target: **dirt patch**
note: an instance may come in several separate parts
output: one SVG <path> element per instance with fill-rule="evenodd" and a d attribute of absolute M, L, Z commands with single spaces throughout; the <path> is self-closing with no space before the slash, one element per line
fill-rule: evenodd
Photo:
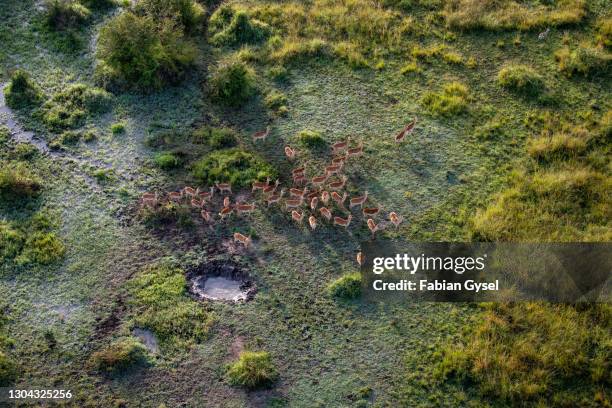
<path fill-rule="evenodd" d="M 189 283 L 189 289 L 191 294 L 199 299 L 208 300 L 237 302 L 250 300 L 254 297 L 256 290 L 256 285 L 250 277 L 247 271 L 238 265 L 230 261 L 215 260 L 197 266 L 188 271 L 187 276 Z"/>

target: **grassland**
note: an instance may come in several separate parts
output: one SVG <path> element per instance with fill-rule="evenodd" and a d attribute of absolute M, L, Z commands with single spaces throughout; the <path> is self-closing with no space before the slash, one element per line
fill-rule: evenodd
<path fill-rule="evenodd" d="M 290 168 L 282 149 L 286 144 L 299 148 L 299 163 L 314 167 L 325 162 L 324 147 L 349 135 L 364 143 L 365 155 L 347 169 L 349 191 L 355 195 L 367 189 L 379 205 L 402 214 L 406 220 L 396 234 L 411 240 L 609 241 L 610 33 L 605 1 L 561 1 L 557 4 L 478 1 L 353 1 L 278 2 L 242 0 L 182 9 L 180 24 L 166 25 L 150 7 L 133 12 L 148 19 L 129 34 L 150 45 L 156 59 L 143 60 L 146 78 L 125 70 L 112 52 L 119 42 L 109 35 L 101 45 L 97 41 L 112 19 L 127 13 L 122 6 L 92 7 L 51 27 L 42 2 L 6 0 L 0 12 L 0 83 L 7 83 L 17 67 L 29 73 L 35 87 L 25 105 L 0 112 L 3 125 L 13 121 L 35 133 L 35 140 L 18 143 L 5 131 L 0 132 L 0 191 L 25 185 L 26 197 L 0 200 L 2 331 L 0 338 L 0 381 L 49 387 L 60 383 L 75 390 L 76 406 L 305 406 L 506 406 L 520 403 L 536 406 L 607 406 L 609 398 L 609 310 L 546 305 L 485 307 L 463 304 L 416 304 L 409 308 L 363 303 L 353 292 L 354 254 L 369 234 L 365 227 L 352 228 L 348 235 L 326 226 L 313 233 L 293 225 L 281 211 L 260 211 L 211 230 L 190 214 L 170 214 L 169 222 L 151 225 L 138 216 L 137 201 L 143 191 L 175 190 L 203 179 L 211 183 L 210 162 L 222 169 L 227 151 L 244 152 L 286 183 Z M 254 300 L 241 304 L 196 301 L 186 294 L 184 273 L 214 258 L 246 266 L 259 288 Z M 232 231 L 252 233 L 256 246 L 252 254 L 230 252 Z M 415 116 L 419 119 L 415 134 L 398 148 L 391 137 Z M 159 343 L 157 348 L 144 349 L 133 329 L 150 329 Z M 552 358 L 560 345 L 584 362 L 588 369 Z M 265 143 L 255 145 L 249 136 L 270 124 L 273 133 Z M 490 353 L 503 357 L 479 366 Z M 575 375 L 581 380 L 571 388 L 565 379 Z M 45 240 L 26 239 L 33 234 L 48 234 Z M 15 167 L 20 169 L 20 180 L 10 174 Z M 549 26 L 550 30 L 542 41 L 537 36 Z M 252 390 L 260 377 L 266 386 Z M 115 19 L 119 34 L 126 23 Z M 41 247 L 49 257 L 35 257 Z"/>

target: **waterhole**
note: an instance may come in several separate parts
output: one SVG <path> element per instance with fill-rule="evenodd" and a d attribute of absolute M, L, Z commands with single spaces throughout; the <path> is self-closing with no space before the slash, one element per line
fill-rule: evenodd
<path fill-rule="evenodd" d="M 250 300 L 254 295 L 256 290 L 256 286 L 244 269 L 234 263 L 226 261 L 211 261 L 192 269 L 188 274 L 191 293 L 200 299 L 216 301 L 220 301 L 241 302 Z"/>

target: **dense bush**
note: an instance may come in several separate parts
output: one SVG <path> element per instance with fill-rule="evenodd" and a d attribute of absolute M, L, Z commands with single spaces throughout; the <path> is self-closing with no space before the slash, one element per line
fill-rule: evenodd
<path fill-rule="evenodd" d="M 320 148 L 326 145 L 326 141 L 322 136 L 320 132 L 312 130 L 303 130 L 298 133 L 298 138 L 301 144 L 310 148 Z"/>
<path fill-rule="evenodd" d="M 467 111 L 468 103 L 468 88 L 463 84 L 456 82 L 452 82 L 452 83 L 445 85 L 441 93 L 428 92 L 423 96 L 422 103 L 432 114 L 442 116 L 450 116 L 459 114 Z"/>
<path fill-rule="evenodd" d="M 75 0 L 45 0 L 45 6 L 46 10 L 45 18 L 48 25 L 56 29 L 62 29 L 77 26 L 88 20 L 91 16 L 91 11 L 79 2 Z"/>
<path fill-rule="evenodd" d="M 212 35 L 211 38 L 211 43 L 215 45 L 233 45 L 249 43 L 256 43 L 265 40 L 271 31 L 268 25 L 258 20 L 252 18 L 243 10 L 234 11 L 230 6 L 221 6 L 211 17 L 210 31 Z"/>
<path fill-rule="evenodd" d="M 228 370 L 227 375 L 229 382 L 233 385 L 237 385 L 252 389 L 269 385 L 275 381 L 278 375 L 271 358 L 269 352 L 260 352 L 242 351 L 238 360 L 231 364 Z"/>
<path fill-rule="evenodd" d="M 361 294 L 361 281 L 362 283 L 361 275 L 358 271 L 354 273 L 346 274 L 334 281 L 329 284 L 328 289 L 330 296 L 338 298 L 347 299 L 353 299 L 358 298 Z"/>
<path fill-rule="evenodd" d="M 181 24 L 182 28 L 188 32 L 197 32 L 201 27 L 205 17 L 205 9 L 197 1 L 191 0 L 139 0 L 135 6 L 136 14 L 147 15 L 156 20 L 162 21 L 165 19 L 173 20 Z"/>
<path fill-rule="evenodd" d="M 541 75 L 532 68 L 525 65 L 508 65 L 499 71 L 497 79 L 499 85 L 510 90 L 524 95 L 533 96 L 538 95 L 544 91 L 545 87 L 544 81 Z"/>
<path fill-rule="evenodd" d="M 193 227 L 193 217 L 189 208 L 172 202 L 167 202 L 155 208 L 144 207 L 140 210 L 139 215 L 144 224 L 151 228 L 163 228 L 172 225 L 177 225 L 181 227 L 188 228 Z"/>
<path fill-rule="evenodd" d="M 25 241 L 25 235 L 17 229 L 15 229 L 8 223 L 0 221 L 0 261 L 12 260 L 20 253 Z"/>
<path fill-rule="evenodd" d="M 99 88 L 90 87 L 83 84 L 72 84 L 62 91 L 57 93 L 48 101 L 43 104 L 42 111 L 42 116 L 43 122 L 53 130 L 69 129 L 81 126 L 88 115 L 106 112 L 111 107 L 111 94 Z"/>
<path fill-rule="evenodd" d="M 42 188 L 42 183 L 38 176 L 34 175 L 28 167 L 23 162 L 5 162 L 0 169 L 0 198 L 7 200 L 12 200 L 25 198 L 29 198 L 37 196 Z"/>
<path fill-rule="evenodd" d="M 28 236 L 23 247 L 22 253 L 18 256 L 17 261 L 20 264 L 26 264 L 35 263 L 43 265 L 49 265 L 61 259 L 65 253 L 65 247 L 61 240 L 57 237 L 55 233 L 38 231 Z"/>
<path fill-rule="evenodd" d="M 555 53 L 555 57 L 558 63 L 559 70 L 569 76 L 579 74 L 587 77 L 597 75 L 609 76 L 612 72 L 612 54 L 603 49 L 586 45 L 581 45 L 572 51 L 567 47 L 560 50 Z"/>
<path fill-rule="evenodd" d="M 214 69 L 209 78 L 210 89 L 213 97 L 231 106 L 240 106 L 250 99 L 256 93 L 255 77 L 255 73 L 253 69 L 245 63 L 235 58 L 230 58 L 222 62 Z"/>
<path fill-rule="evenodd" d="M 205 184 L 211 185 L 215 182 L 229 182 L 234 186 L 238 188 L 250 186 L 253 181 L 258 180 L 265 180 L 268 176 L 273 180 L 276 176 L 276 172 L 270 165 L 254 154 L 237 148 L 222 150 L 216 151 L 208 155 L 193 165 L 193 174 L 196 179 Z"/>
<path fill-rule="evenodd" d="M 196 129 L 192 134 L 193 141 L 196 143 L 207 143 L 214 150 L 233 147 L 238 144 L 237 134 L 232 128 L 224 128 L 208 127 L 209 126 Z"/>
<path fill-rule="evenodd" d="M 143 364 L 147 362 L 146 349 L 143 345 L 134 339 L 124 339 L 110 345 L 102 350 L 93 353 L 91 357 L 91 361 L 94 367 L 100 371 L 110 373 L 118 373 L 126 370 L 132 367 Z"/>
<path fill-rule="evenodd" d="M 96 55 L 100 61 L 97 69 L 99 77 L 107 77 L 112 81 L 120 80 L 126 84 L 144 89 L 153 88 L 159 88 L 168 83 L 175 83 L 182 79 L 188 67 L 192 65 L 197 53 L 194 44 L 186 39 L 180 26 L 170 18 L 158 21 L 148 15 L 140 16 L 128 11 L 115 16 L 102 28 L 97 45 Z"/>
<path fill-rule="evenodd" d="M 267 108 L 281 115 L 287 112 L 287 99 L 286 95 L 279 91 L 273 90 L 266 96 L 264 101 Z"/>
<path fill-rule="evenodd" d="M 14 109 L 20 109 L 34 106 L 39 104 L 42 100 L 43 95 L 40 89 L 30 77 L 28 73 L 22 70 L 16 70 L 11 76 L 8 86 L 4 90 L 6 105 Z"/>
<path fill-rule="evenodd" d="M 598 27 L 597 34 L 597 40 L 598 44 L 604 47 L 608 48 L 612 48 L 612 16 L 607 18 L 602 19 L 598 22 L 597 29 Z"/>
<path fill-rule="evenodd" d="M 8 357 L 5 353 L 0 351 L 0 386 L 7 386 L 15 381 L 17 377 L 17 367 L 14 361 Z"/>
<path fill-rule="evenodd" d="M 170 152 L 162 152 L 155 155 L 153 160 L 157 167 L 166 170 L 173 169 L 181 166 L 181 159 L 174 154 Z"/>

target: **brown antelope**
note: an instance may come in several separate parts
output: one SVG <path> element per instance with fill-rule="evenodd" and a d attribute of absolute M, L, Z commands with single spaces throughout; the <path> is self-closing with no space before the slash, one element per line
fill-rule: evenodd
<path fill-rule="evenodd" d="M 349 148 L 347 151 L 346 158 L 355 157 L 359 156 L 363 154 L 363 142 L 360 142 L 359 146 L 355 148 Z"/>
<path fill-rule="evenodd" d="M 295 188 L 292 188 L 289 190 L 289 194 L 291 198 L 304 198 L 308 191 L 308 188 L 300 189 Z"/>
<path fill-rule="evenodd" d="M 198 196 L 201 201 L 203 202 L 210 199 L 214 196 L 214 187 L 210 187 L 210 190 L 208 191 L 202 191 L 198 192 Z"/>
<path fill-rule="evenodd" d="M 345 156 L 339 156 L 332 159 L 332 165 L 344 165 L 345 162 L 347 157 Z"/>
<path fill-rule="evenodd" d="M 311 215 L 308 219 L 309 224 L 311 228 L 313 231 L 315 230 L 317 226 L 317 222 L 315 217 Z"/>
<path fill-rule="evenodd" d="M 304 215 L 304 212 L 300 213 L 298 211 L 294 210 L 293 210 L 291 214 L 293 220 L 299 223 L 301 223 L 303 219 Z"/>
<path fill-rule="evenodd" d="M 342 168 L 344 166 L 341 164 L 337 165 L 333 165 L 325 167 L 325 172 L 327 176 L 332 176 L 330 175 L 338 174 Z"/>
<path fill-rule="evenodd" d="M 229 207 L 223 207 L 219 213 L 219 217 L 220 216 L 222 220 L 224 219 L 232 213 L 232 209 Z"/>
<path fill-rule="evenodd" d="M 377 232 L 379 228 L 379 224 L 378 226 L 373 219 L 369 218 L 367 221 L 367 225 L 373 236 Z"/>
<path fill-rule="evenodd" d="M 176 203 L 180 203 L 182 200 L 183 196 L 182 192 L 169 192 L 168 195 L 169 200 Z"/>
<path fill-rule="evenodd" d="M 318 202 L 318 197 L 313 197 L 310 202 L 310 206 L 311 210 L 315 210 L 317 208 Z"/>
<path fill-rule="evenodd" d="M 319 193 L 321 192 L 319 191 L 314 191 L 310 192 L 307 196 L 308 200 L 311 201 L 314 197 L 318 197 Z"/>
<path fill-rule="evenodd" d="M 292 175 L 295 176 L 299 174 L 304 174 L 305 170 L 305 168 L 303 167 L 299 168 L 297 168 L 292 170 Z"/>
<path fill-rule="evenodd" d="M 351 208 L 355 206 L 359 206 L 361 208 L 366 201 L 368 197 L 368 192 L 366 191 L 364 195 L 353 198 L 350 199 L 349 204 L 349 208 Z"/>
<path fill-rule="evenodd" d="M 233 234 L 234 241 L 242 244 L 246 247 L 249 247 L 251 243 L 251 238 L 244 235 L 240 233 L 237 232 Z"/>
<path fill-rule="evenodd" d="M 199 190 L 199 189 L 197 190 L 191 187 L 185 186 L 182 191 L 185 197 L 189 198 L 187 199 L 193 198 L 198 194 Z"/>
<path fill-rule="evenodd" d="M 144 193 L 141 198 L 141 202 L 142 206 L 146 206 L 153 207 L 157 204 L 158 200 L 158 197 L 157 193 Z"/>
<path fill-rule="evenodd" d="M 319 211 L 323 217 L 324 217 L 329 221 L 331 220 L 332 216 L 332 214 L 330 210 L 325 207 L 321 207 L 319 210 Z"/>
<path fill-rule="evenodd" d="M 203 204 L 201 201 L 194 198 L 192 198 L 190 203 L 191 203 L 192 208 L 201 208 Z"/>
<path fill-rule="evenodd" d="M 379 207 L 365 207 L 362 209 L 362 213 L 364 217 L 377 215 L 379 213 L 380 209 Z"/>
<path fill-rule="evenodd" d="M 324 205 L 327 205 L 330 199 L 330 193 L 326 191 L 323 191 L 321 194 L 321 200 Z"/>
<path fill-rule="evenodd" d="M 227 197 L 224 197 L 223 203 L 223 207 L 230 207 L 231 202 L 229 196 L 225 196 Z"/>
<path fill-rule="evenodd" d="M 290 147 L 291 146 L 286 146 L 284 149 L 285 154 L 288 159 L 290 161 L 294 159 L 296 154 L 295 150 Z"/>
<path fill-rule="evenodd" d="M 275 193 L 280 183 L 281 182 L 277 179 L 273 185 L 270 185 L 266 187 L 262 190 L 264 195 L 265 196 L 269 196 Z"/>
<path fill-rule="evenodd" d="M 265 139 L 269 136 L 270 132 L 270 126 L 267 126 L 266 130 L 264 131 L 259 131 L 253 134 L 253 141 L 256 142 L 259 140 L 265 141 Z"/>
<path fill-rule="evenodd" d="M 251 204 L 237 204 L 235 205 L 235 209 L 238 215 L 240 215 L 244 213 L 250 213 L 254 211 L 256 207 L 254 202 Z"/>
<path fill-rule="evenodd" d="M 416 124 L 416 118 L 414 118 L 406 127 L 395 136 L 395 140 L 398 144 L 399 143 L 403 141 L 405 137 L 413 131 Z"/>
<path fill-rule="evenodd" d="M 396 213 L 395 212 L 391 212 L 389 215 L 389 220 L 393 223 L 396 228 L 397 230 L 397 228 L 403 220 L 403 218 Z"/>
<path fill-rule="evenodd" d="M 347 141 L 337 142 L 332 145 L 332 152 L 335 154 L 339 152 L 344 151 L 348 146 L 350 138 L 347 138 Z"/>
<path fill-rule="evenodd" d="M 256 181 L 252 183 L 252 192 L 254 192 L 257 190 L 262 190 L 269 186 L 270 179 L 271 178 L 267 177 L 265 182 L 260 182 Z"/>
<path fill-rule="evenodd" d="M 343 207 L 343 204 L 347 197 L 347 193 L 346 192 L 341 196 L 336 192 L 335 191 L 331 193 L 331 197 L 339 206 Z"/>
<path fill-rule="evenodd" d="M 365 260 L 364 256 L 361 251 L 357 253 L 356 257 L 357 263 L 361 266 L 363 265 Z"/>
<path fill-rule="evenodd" d="M 283 188 L 280 193 L 281 194 L 274 194 L 267 198 L 267 203 L 268 207 L 272 204 L 277 203 L 280 201 L 284 194 L 285 194 L 286 190 Z"/>
<path fill-rule="evenodd" d="M 226 193 L 232 194 L 231 185 L 230 183 L 221 183 L 215 182 L 215 185 L 219 190 L 221 194 Z"/>
<path fill-rule="evenodd" d="M 304 175 L 302 174 L 298 175 L 293 177 L 293 181 L 294 185 L 303 185 L 306 183 L 306 179 Z"/>
<path fill-rule="evenodd" d="M 311 184 L 315 187 L 321 187 L 328 179 L 329 177 L 326 173 L 324 176 L 320 176 L 314 177 L 311 179 Z"/>
<path fill-rule="evenodd" d="M 343 175 L 341 181 L 339 181 L 333 182 L 329 184 L 329 188 L 332 190 L 338 190 L 336 191 L 342 190 L 345 186 L 347 179 L 347 177 Z"/>
<path fill-rule="evenodd" d="M 296 208 L 300 207 L 303 203 L 303 198 L 299 198 L 301 199 L 288 199 L 285 201 L 286 209 Z"/>
<path fill-rule="evenodd" d="M 205 221 L 209 223 L 212 221 L 212 217 L 208 211 L 203 209 L 200 213 L 201 216 L 204 220 Z"/>
<path fill-rule="evenodd" d="M 338 225 L 343 227 L 348 228 L 349 225 L 352 219 L 352 215 L 350 215 L 345 219 L 337 216 L 333 217 L 333 221 L 334 225 Z"/>

